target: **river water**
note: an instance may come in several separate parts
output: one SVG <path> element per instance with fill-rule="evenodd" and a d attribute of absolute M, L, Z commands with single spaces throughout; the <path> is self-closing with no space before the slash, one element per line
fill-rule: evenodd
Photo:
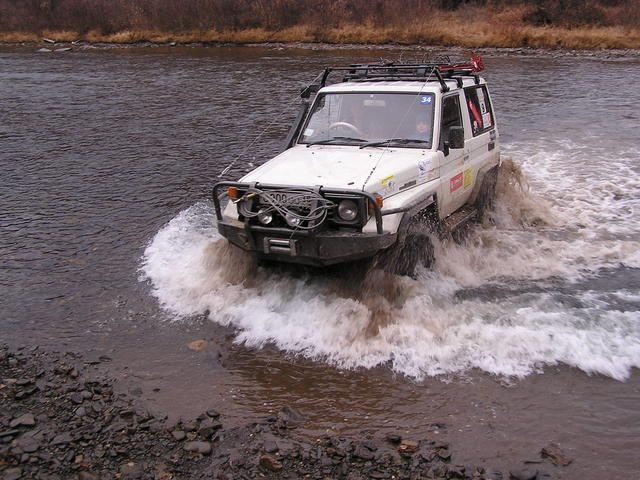
<path fill-rule="evenodd" d="M 351 276 L 257 269 L 226 247 L 216 233 L 209 193 L 221 170 L 243 151 L 226 178 L 234 179 L 277 153 L 296 108 L 296 93 L 325 66 L 397 56 L 394 51 L 254 48 L 164 48 L 95 50 L 50 54 L 34 53 L 33 48 L 0 49 L 1 274 L 0 279 L 0 339 L 13 345 L 32 344 L 112 357 L 109 368 L 122 379 L 122 386 L 142 385 L 143 396 L 175 417 L 195 415 L 207 408 L 220 408 L 232 424 L 262 417 L 288 403 L 309 418 L 300 434 L 312 437 L 328 430 L 356 436 L 394 432 L 416 438 L 439 438 L 451 442 L 455 461 L 506 469 L 539 459 L 539 449 L 555 441 L 576 461 L 561 471 L 546 463 L 544 469 L 563 478 L 618 478 L 640 473 L 640 232 L 640 112 L 640 89 L 633 88 L 640 68 L 638 57 L 610 59 L 545 55 L 517 56 L 496 52 L 485 57 L 505 158 L 492 220 L 474 229 L 464 244 L 438 244 L 435 268 L 419 272 L 417 280 L 393 277 L 360 279 L 355 285 Z M 186 344 L 199 338 L 208 341 L 203 351 L 191 351 Z"/>

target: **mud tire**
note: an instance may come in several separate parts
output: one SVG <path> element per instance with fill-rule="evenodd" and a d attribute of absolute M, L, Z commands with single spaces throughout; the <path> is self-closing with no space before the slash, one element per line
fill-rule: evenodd
<path fill-rule="evenodd" d="M 478 193 L 478 196 L 476 200 L 476 207 L 478 211 L 477 219 L 481 222 L 484 220 L 487 213 L 493 210 L 495 202 L 495 195 L 498 176 L 498 165 L 487 172 L 484 176 L 482 184 Z"/>
<path fill-rule="evenodd" d="M 410 233 L 405 238 L 403 244 L 400 248 L 391 266 L 394 274 L 416 278 L 416 270 L 419 265 L 429 268 L 433 264 L 434 258 L 434 248 L 429 236 L 423 233 Z"/>
<path fill-rule="evenodd" d="M 408 276 L 412 278 L 416 278 L 416 270 L 419 265 L 429 268 L 433 265 L 434 259 L 434 246 L 428 234 L 423 231 L 412 230 L 401 234 L 395 244 L 377 256 L 374 263 L 375 268 L 380 268 L 389 273 L 401 276 Z"/>

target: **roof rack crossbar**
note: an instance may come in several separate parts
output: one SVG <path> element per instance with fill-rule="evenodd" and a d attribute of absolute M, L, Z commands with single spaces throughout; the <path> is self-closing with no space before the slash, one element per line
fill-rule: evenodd
<path fill-rule="evenodd" d="M 430 79 L 426 79 L 423 77 L 415 77 L 411 76 L 403 77 L 383 77 L 383 76 L 371 78 L 358 78 L 350 79 L 348 83 L 361 83 L 370 82 L 373 80 L 377 81 L 392 82 L 399 81 L 422 82 L 441 82 L 434 74 L 434 78 Z M 454 79 L 443 77 L 443 82 L 452 81 L 457 81 Z"/>
<path fill-rule="evenodd" d="M 432 75 L 439 82 L 443 93 L 450 90 L 444 79 L 451 79 L 457 82 L 458 88 L 462 87 L 463 81 L 461 77 L 473 77 L 477 86 L 481 82 L 478 73 L 485 68 L 481 57 L 473 55 L 469 63 L 452 63 L 448 57 L 438 57 L 434 62 L 414 63 L 396 63 L 392 62 L 377 64 L 353 64 L 346 66 L 328 67 L 320 74 L 318 82 L 303 89 L 301 97 L 308 98 L 326 85 L 328 77 L 334 72 L 344 72 L 343 82 L 384 81 L 397 81 L 401 80 L 412 81 L 430 81 Z"/>

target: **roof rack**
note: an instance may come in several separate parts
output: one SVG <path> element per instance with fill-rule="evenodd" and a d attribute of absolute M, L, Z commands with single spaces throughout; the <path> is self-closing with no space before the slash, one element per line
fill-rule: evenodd
<path fill-rule="evenodd" d="M 473 77 L 477 85 L 480 81 L 478 73 L 484 70 L 484 64 L 480 55 L 472 55 L 469 62 L 453 63 L 448 56 L 437 57 L 434 61 L 414 64 L 389 62 L 377 64 L 354 64 L 347 66 L 326 68 L 322 74 L 319 83 L 315 83 L 302 90 L 301 97 L 307 98 L 313 93 L 324 87 L 330 74 L 334 72 L 345 72 L 342 82 L 401 81 L 439 81 L 443 93 L 449 91 L 446 80 L 456 80 L 458 88 L 462 87 L 463 77 L 468 76 Z"/>

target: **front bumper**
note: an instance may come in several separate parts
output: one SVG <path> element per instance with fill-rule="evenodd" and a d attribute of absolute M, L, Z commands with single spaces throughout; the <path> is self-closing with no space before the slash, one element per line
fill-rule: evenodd
<path fill-rule="evenodd" d="M 372 195 L 366 192 L 348 189 L 341 190 L 317 188 L 320 194 L 334 194 L 356 195 L 365 198 L 373 208 L 373 214 L 376 224 L 376 233 L 367 233 L 328 228 L 324 224 L 310 230 L 298 230 L 260 226 L 249 222 L 223 217 L 220 201 L 224 189 L 228 187 L 247 188 L 250 184 L 231 182 L 220 182 L 213 187 L 213 199 L 218 222 L 219 233 L 225 237 L 233 244 L 245 250 L 253 252 L 260 258 L 283 262 L 322 266 L 337 264 L 370 257 L 392 245 L 396 240 L 398 234 L 386 232 L 383 229 L 381 209 Z M 260 185 L 261 188 L 270 189 L 286 188 L 278 185 Z"/>
<path fill-rule="evenodd" d="M 318 266 L 324 266 L 352 261 L 373 256 L 379 251 L 387 248 L 396 242 L 396 234 L 388 233 L 384 234 L 332 231 L 304 234 L 304 232 L 288 232 L 283 229 L 270 229 L 263 227 L 253 227 L 247 228 L 239 222 L 235 225 L 228 222 L 218 221 L 218 231 L 233 244 L 245 250 L 253 252 L 260 258 L 289 263 L 295 263 Z"/>

